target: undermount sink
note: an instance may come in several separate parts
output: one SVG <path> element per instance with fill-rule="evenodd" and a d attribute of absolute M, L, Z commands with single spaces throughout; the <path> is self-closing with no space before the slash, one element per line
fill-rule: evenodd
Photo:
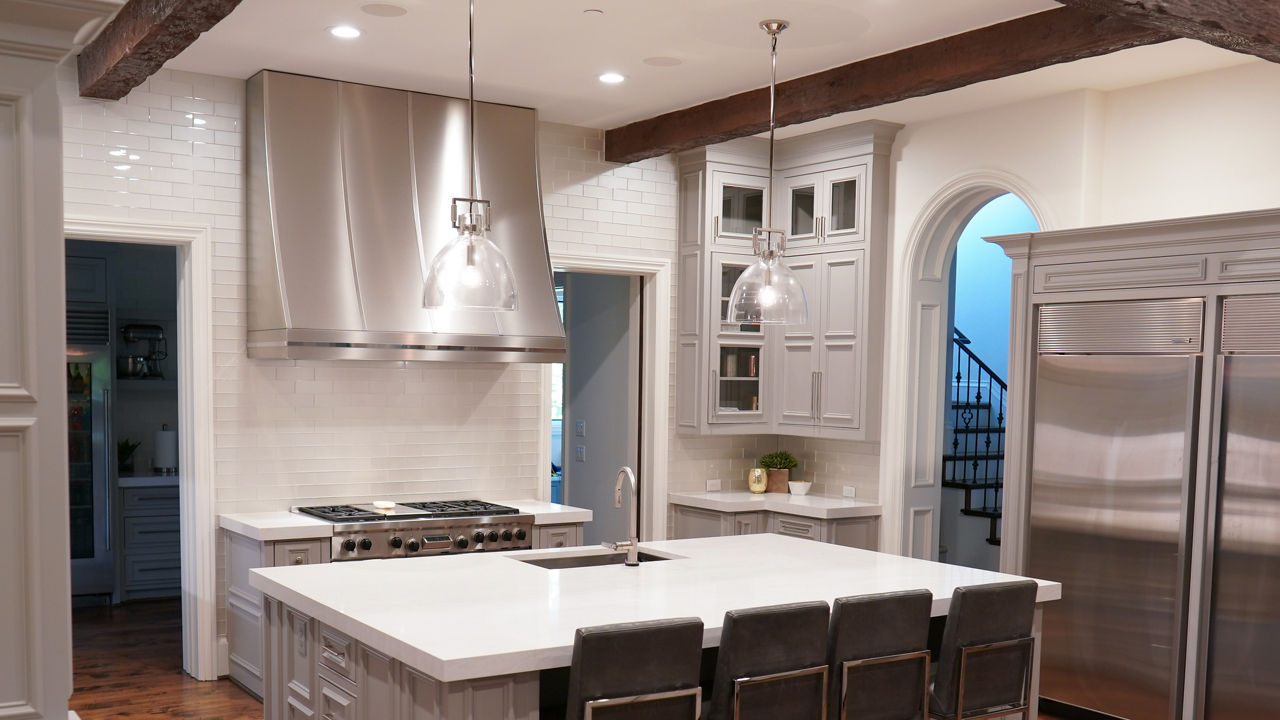
<path fill-rule="evenodd" d="M 566 569 L 623 564 L 626 558 L 626 552 L 550 557 L 543 558 L 523 559 L 522 562 L 548 569 Z M 637 556 L 640 562 L 647 562 L 667 560 L 671 558 L 640 551 Z"/>

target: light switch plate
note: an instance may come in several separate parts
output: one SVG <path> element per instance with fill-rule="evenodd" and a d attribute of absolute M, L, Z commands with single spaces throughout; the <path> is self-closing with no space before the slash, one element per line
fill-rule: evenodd
<path fill-rule="evenodd" d="M 575 446 L 574 453 L 575 451 L 575 460 L 578 462 L 586 462 L 586 450 L 585 446 Z"/>
<path fill-rule="evenodd" d="M 847 498 L 855 498 L 855 487 L 847 485 L 843 487 L 843 496 Z"/>
<path fill-rule="evenodd" d="M 574 422 L 574 432 L 576 437 L 582 438 L 586 438 L 586 425 L 584 420 L 579 420 Z"/>
<path fill-rule="evenodd" d="M 708 479 L 706 482 L 706 492 L 717 492 L 721 490 L 722 486 L 722 481 L 718 478 L 713 479 Z"/>

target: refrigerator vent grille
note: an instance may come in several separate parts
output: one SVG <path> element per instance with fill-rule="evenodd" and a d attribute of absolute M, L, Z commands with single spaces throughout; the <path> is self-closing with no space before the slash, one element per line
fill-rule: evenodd
<path fill-rule="evenodd" d="M 1280 296 L 1227 297 L 1223 303 L 1222 351 L 1232 353 L 1280 353 Z"/>
<path fill-rule="evenodd" d="M 1039 314 L 1038 352 L 1044 354 L 1067 353 L 1129 354 L 1176 354 L 1199 353 L 1202 349 L 1204 303 L 1203 299 L 1180 299 L 1178 300 L 1078 303 L 1041 306 Z"/>
<path fill-rule="evenodd" d="M 66 314 L 66 336 L 68 345 L 109 345 L 111 337 L 109 312 L 106 304 L 100 303 L 82 304 L 68 304 Z"/>

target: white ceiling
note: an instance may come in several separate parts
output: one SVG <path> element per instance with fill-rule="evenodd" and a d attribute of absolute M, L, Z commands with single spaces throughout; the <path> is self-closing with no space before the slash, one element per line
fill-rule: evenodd
<path fill-rule="evenodd" d="M 538 108 L 542 119 L 604 129 L 768 84 L 768 39 L 756 25 L 762 18 L 783 17 L 793 24 L 779 39 L 779 80 L 788 79 L 1059 6 L 1050 0 L 599 0 L 476 0 L 477 99 Z M 244 0 L 236 10 L 165 67 L 245 79 L 263 68 L 461 97 L 466 95 L 466 0 Z M 1253 59 L 1185 40 L 1095 58 L 819 122 L 829 126 L 867 117 L 909 122 L 1081 88 L 1114 89 L 1248 61 Z M 368 2 L 399 5 L 408 11 L 400 17 L 379 17 L 361 10 Z M 354 24 L 365 33 L 354 41 L 334 38 L 325 29 L 336 24 Z M 628 76 L 625 83 L 608 87 L 595 78 L 608 69 Z M 662 67 L 643 62 L 652 57 L 679 58 L 680 65 Z"/>

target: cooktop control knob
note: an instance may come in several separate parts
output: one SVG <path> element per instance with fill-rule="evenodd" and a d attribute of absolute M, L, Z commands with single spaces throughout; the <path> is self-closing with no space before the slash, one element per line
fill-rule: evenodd
<path fill-rule="evenodd" d="M 527 535 L 526 531 L 523 529 L 518 529 L 515 534 L 517 539 L 522 541 L 526 539 Z"/>
<path fill-rule="evenodd" d="M 419 542 L 415 539 L 410 539 L 407 544 L 407 548 L 408 552 L 416 552 L 419 550 L 420 546 Z M 400 538 L 396 538 L 397 541 Z"/>
<path fill-rule="evenodd" d="M 356 542 L 354 538 L 349 538 L 342 543 L 342 547 L 344 551 L 350 552 L 354 552 L 356 548 Z"/>
<path fill-rule="evenodd" d="M 362 538 L 359 542 L 359 548 L 362 550 L 367 551 L 372 549 L 372 541 L 368 538 Z"/>
<path fill-rule="evenodd" d="M 497 542 L 499 538 L 499 533 L 495 530 L 488 532 L 488 538 L 489 542 Z"/>
<path fill-rule="evenodd" d="M 467 537 L 461 535 L 456 538 L 455 544 L 459 548 L 464 549 L 468 547 L 469 541 Z"/>
<path fill-rule="evenodd" d="M 399 549 L 405 543 L 399 536 L 395 536 L 389 539 L 390 546 L 395 549 Z"/>
<path fill-rule="evenodd" d="M 485 533 L 482 531 L 476 531 L 473 536 L 474 542 L 478 544 L 484 542 L 485 538 Z"/>
<path fill-rule="evenodd" d="M 505 529 L 502 533 L 501 537 L 503 541 L 509 541 L 512 539 L 513 535 L 512 531 L 509 529 Z"/>

